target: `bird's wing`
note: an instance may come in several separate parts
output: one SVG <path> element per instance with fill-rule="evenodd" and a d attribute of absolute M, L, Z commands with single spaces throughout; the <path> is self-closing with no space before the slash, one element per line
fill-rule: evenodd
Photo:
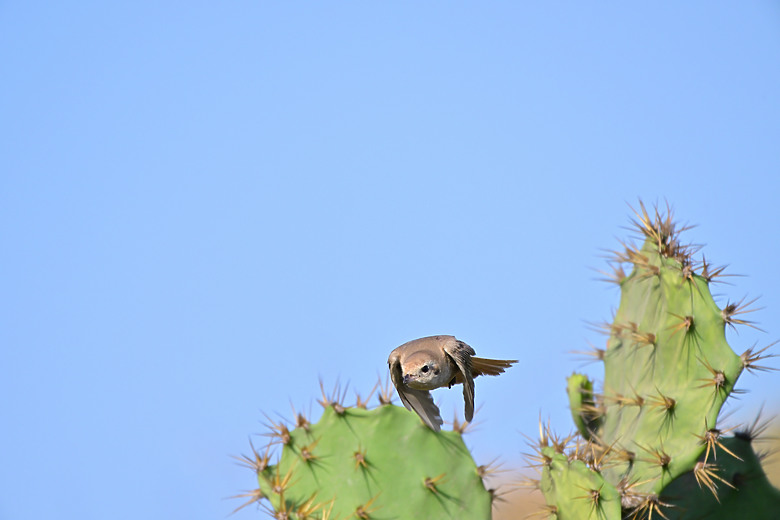
<path fill-rule="evenodd" d="M 457 367 L 463 380 L 463 392 L 465 404 L 465 419 L 470 422 L 473 418 L 474 406 L 474 384 L 471 359 L 475 352 L 470 346 L 461 341 L 455 340 L 446 343 L 443 347 L 445 353 L 450 357 Z"/>
<path fill-rule="evenodd" d="M 412 389 L 403 384 L 403 376 L 399 357 L 395 354 L 391 354 L 388 363 L 392 381 L 403 404 L 408 410 L 416 412 L 421 419 L 434 431 L 440 431 L 443 421 L 440 416 L 440 411 L 434 402 L 430 392 L 421 390 Z"/>

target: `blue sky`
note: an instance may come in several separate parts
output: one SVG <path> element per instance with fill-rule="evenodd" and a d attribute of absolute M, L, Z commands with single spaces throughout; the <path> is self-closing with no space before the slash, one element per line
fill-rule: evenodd
<path fill-rule="evenodd" d="M 388 351 L 409 339 L 432 334 L 455 334 L 486 357 L 521 359 L 506 375 L 477 383 L 478 429 L 466 439 L 480 463 L 499 456 L 517 468 L 540 413 L 562 432 L 571 428 L 564 390 L 565 377 L 582 364 L 568 352 L 604 342 L 586 323 L 608 319 L 618 302 L 618 290 L 597 280 L 604 249 L 617 247 L 636 200 L 670 202 L 681 220 L 699 225 L 686 235 L 714 262 L 744 276 L 718 287 L 719 301 L 760 296 L 762 334 L 749 329 L 728 336 L 735 351 L 780 340 L 780 280 L 777 229 L 780 219 L 780 6 L 772 1 L 628 4 L 568 2 L 413 2 L 0 2 L 0 237 L 2 241 L 0 358 L 0 519 L 223 518 L 238 504 L 223 498 L 252 487 L 252 477 L 228 457 L 248 450 L 248 436 L 262 431 L 263 413 L 290 415 L 290 403 L 317 414 L 318 377 L 330 387 L 338 380 L 365 394 L 385 370 Z M 772 373 L 741 378 L 740 386 L 752 390 L 733 406 L 736 418 L 752 418 L 760 406 L 779 411 L 780 379 Z M 446 418 L 463 406 L 460 392 L 437 391 Z M 261 517 L 249 507 L 234 518 Z"/>

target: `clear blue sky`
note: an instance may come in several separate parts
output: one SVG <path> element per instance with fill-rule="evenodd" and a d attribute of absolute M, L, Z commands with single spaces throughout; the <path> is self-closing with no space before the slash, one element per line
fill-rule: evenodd
<path fill-rule="evenodd" d="M 608 319 L 618 302 L 618 290 L 598 281 L 602 250 L 617 247 L 630 213 L 627 203 L 669 200 L 682 220 L 700 225 L 687 236 L 705 247 L 707 258 L 745 276 L 719 287 L 720 299 L 760 296 L 762 334 L 747 330 L 729 336 L 735 351 L 780 339 L 780 203 L 780 3 L 768 1 L 656 3 L 641 7 L 624 3 L 544 2 L 4 2 L 0 3 L 0 415 L 0 519 L 224 518 L 238 503 L 222 499 L 253 486 L 252 474 L 235 466 L 228 455 L 248 451 L 248 435 L 263 431 L 261 413 L 289 415 L 289 403 L 317 413 L 318 377 L 329 386 L 339 380 L 364 393 L 371 389 L 392 348 L 412 338 L 439 333 L 458 335 L 484 356 L 521 359 L 505 376 L 477 382 L 478 430 L 466 440 L 481 463 L 499 455 L 516 468 L 541 411 L 560 432 L 571 429 L 563 381 L 580 363 L 567 352 L 604 342 L 586 323 Z M 744 376 L 735 418 L 751 417 L 762 403 L 779 412 L 780 375 Z M 463 405 L 460 392 L 437 391 L 446 418 Z M 234 518 L 261 518 L 251 507 Z"/>

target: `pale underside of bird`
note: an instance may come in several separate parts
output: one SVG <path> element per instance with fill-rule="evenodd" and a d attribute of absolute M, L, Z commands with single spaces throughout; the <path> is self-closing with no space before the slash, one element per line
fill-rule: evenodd
<path fill-rule="evenodd" d="M 439 431 L 443 422 L 440 416 L 440 412 L 431 395 L 430 390 L 443 387 L 451 388 L 454 384 L 463 384 L 463 392 L 465 404 L 465 420 L 472 421 L 474 411 L 474 378 L 481 375 L 498 375 L 518 360 L 499 360 L 474 357 L 475 353 L 473 348 L 452 336 L 441 335 L 425 337 L 408 342 L 393 350 L 388 359 L 391 379 L 404 405 L 408 410 L 416 412 L 427 426 L 435 431 Z"/>

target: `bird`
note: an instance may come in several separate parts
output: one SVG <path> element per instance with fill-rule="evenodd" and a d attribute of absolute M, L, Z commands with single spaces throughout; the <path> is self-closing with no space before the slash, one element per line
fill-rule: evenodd
<path fill-rule="evenodd" d="M 472 421 L 474 410 L 474 378 L 481 375 L 499 375 L 514 364 L 518 360 L 499 360 L 474 357 L 475 352 L 472 347 L 450 335 L 439 335 L 420 338 L 406 343 L 394 349 L 389 355 L 388 362 L 391 379 L 404 405 L 408 410 L 416 412 L 425 424 L 433 430 L 439 432 L 443 423 L 439 411 L 429 391 L 444 387 L 450 388 L 456 384 L 463 384 L 466 421 Z"/>

